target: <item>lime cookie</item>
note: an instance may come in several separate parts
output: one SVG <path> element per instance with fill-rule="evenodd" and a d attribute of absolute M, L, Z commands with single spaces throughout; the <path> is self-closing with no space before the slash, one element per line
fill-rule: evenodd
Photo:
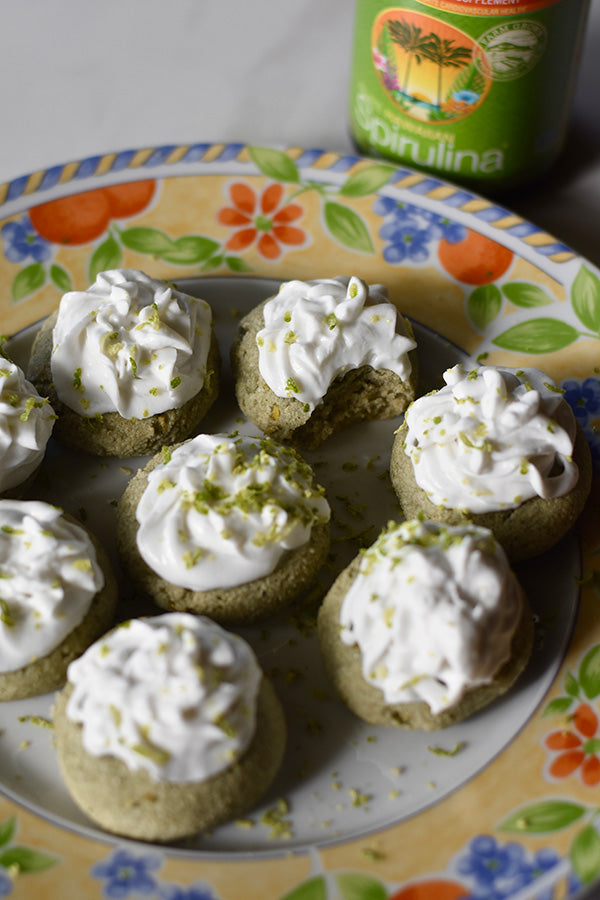
<path fill-rule="evenodd" d="M 19 492 L 32 478 L 44 459 L 48 441 L 52 433 L 56 415 L 48 400 L 40 396 L 35 388 L 26 378 L 20 367 L 4 357 L 0 355 L 0 495 L 12 495 Z"/>
<path fill-rule="evenodd" d="M 48 394 L 58 414 L 55 435 L 62 442 L 94 454 L 126 457 L 154 452 L 164 445 L 189 437 L 218 396 L 219 353 L 212 325 L 212 311 L 206 302 L 176 290 L 174 286 L 162 280 L 151 278 L 139 271 L 125 269 L 102 272 L 86 291 L 72 291 L 63 296 L 58 309 L 43 325 L 33 345 L 28 374 L 41 392 Z"/>
<path fill-rule="evenodd" d="M 467 371 L 458 365 L 444 372 L 445 387 L 418 399 L 410 407 L 393 443 L 390 470 L 391 480 L 407 519 L 421 514 L 428 519 L 450 523 L 472 521 L 491 529 L 513 561 L 532 557 L 550 548 L 572 527 L 584 507 L 591 485 L 591 457 L 589 446 L 561 392 L 546 374 L 535 368 L 517 369 L 483 366 Z"/>
<path fill-rule="evenodd" d="M 471 525 L 451 526 L 411 519 L 401 524 L 391 523 L 374 544 L 340 574 L 324 600 L 318 616 L 318 633 L 326 669 L 340 696 L 354 713 L 369 723 L 429 730 L 445 727 L 464 719 L 509 689 L 525 666 L 532 648 L 533 626 L 528 604 L 503 551 L 489 530 Z"/>
<path fill-rule="evenodd" d="M 384 285 L 369 286 L 358 277 L 337 277 L 307 282 L 293 281 L 283 283 L 278 294 L 259 305 L 242 320 L 230 355 L 237 399 L 244 414 L 266 434 L 305 448 L 315 448 L 336 431 L 354 422 L 393 417 L 402 413 L 415 395 L 416 369 L 415 342 L 410 324 L 388 299 Z"/>
<path fill-rule="evenodd" d="M 25 698 L 54 690 L 64 683 L 68 664 L 85 650 L 112 622 L 117 596 L 116 582 L 106 555 L 93 536 L 59 509 L 44 502 L 0 499 L 0 700 L 6 701 Z"/>
<path fill-rule="evenodd" d="M 118 544 L 123 564 L 137 589 L 151 597 L 162 608 L 204 614 L 222 623 L 254 621 L 286 606 L 311 586 L 328 554 L 330 509 L 322 488 L 315 481 L 313 471 L 292 448 L 281 446 L 267 438 L 201 434 L 168 452 L 156 455 L 129 483 L 118 505 Z"/>
<path fill-rule="evenodd" d="M 69 667 L 67 687 L 57 696 L 54 717 L 58 759 L 66 785 L 80 808 L 105 830 L 141 840 L 171 841 L 210 829 L 250 811 L 266 793 L 280 767 L 285 748 L 286 728 L 282 708 L 270 683 L 263 675 L 250 645 L 206 618 L 171 612 L 153 618 L 130 620 L 103 637 Z"/>

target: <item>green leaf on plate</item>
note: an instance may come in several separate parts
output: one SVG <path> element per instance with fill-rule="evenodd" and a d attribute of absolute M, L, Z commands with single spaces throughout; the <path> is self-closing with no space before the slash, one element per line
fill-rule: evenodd
<path fill-rule="evenodd" d="M 562 349 L 575 341 L 579 335 L 579 331 L 569 324 L 553 318 L 540 317 L 515 325 L 493 339 L 492 343 L 504 349 L 524 353 L 549 353 Z"/>
<path fill-rule="evenodd" d="M 163 251 L 155 254 L 170 263 L 184 265 L 193 265 L 204 261 L 210 257 L 219 248 L 219 243 L 203 236 L 195 235 L 183 236 L 171 242 L 169 247 Z"/>
<path fill-rule="evenodd" d="M 504 820 L 499 826 L 501 830 L 532 834 L 554 831 L 564 828 L 581 818 L 586 813 L 586 807 L 575 802 L 560 800 L 545 800 L 523 807 Z"/>
<path fill-rule="evenodd" d="M 14 816 L 4 822 L 0 823 L 0 846 L 4 846 L 10 842 L 13 838 L 16 830 L 16 817 Z"/>
<path fill-rule="evenodd" d="M 155 255 L 161 257 L 166 253 L 173 249 L 174 243 L 169 236 L 160 230 L 148 227 L 135 227 L 120 231 L 120 237 L 124 245 L 129 249 L 141 253 Z"/>
<path fill-rule="evenodd" d="M 300 181 L 300 176 L 299 171 L 295 163 L 286 153 L 270 148 L 252 146 L 248 148 L 252 160 L 262 173 L 277 181 L 297 183 Z"/>
<path fill-rule="evenodd" d="M 543 711 L 542 715 L 547 716 L 560 715 L 565 713 L 573 703 L 573 697 L 560 697 L 552 700 L 547 704 Z"/>
<path fill-rule="evenodd" d="M 361 216 L 347 207 L 333 201 L 325 201 L 323 208 L 324 219 L 326 227 L 332 236 L 342 245 L 353 250 L 368 253 L 372 253 L 374 249 L 369 232 Z"/>
<path fill-rule="evenodd" d="M 326 900 L 327 891 L 326 886 L 325 879 L 319 875 L 302 882 L 299 886 L 293 889 L 284 896 L 281 900 Z"/>
<path fill-rule="evenodd" d="M 532 308 L 550 304 L 554 302 L 554 298 L 550 297 L 540 286 L 527 282 L 510 282 L 503 285 L 502 291 L 509 301 L 516 306 L 523 308 Z"/>
<path fill-rule="evenodd" d="M 573 309 L 582 323 L 593 332 L 600 332 L 600 280 L 597 275 L 582 265 L 574 281 L 571 294 L 571 298 Z"/>
<path fill-rule="evenodd" d="M 389 179 L 396 169 L 392 166 L 384 164 L 373 164 L 349 176 L 339 190 L 339 194 L 348 197 L 356 197 L 365 196 L 377 192 Z"/>
<path fill-rule="evenodd" d="M 239 257 L 233 256 L 227 256 L 223 259 L 225 263 L 230 270 L 237 273 L 243 273 L 252 271 L 252 267 L 244 260 Z"/>
<path fill-rule="evenodd" d="M 570 849 L 570 859 L 574 872 L 584 884 L 590 883 L 600 872 L 600 837 L 593 825 L 587 825 L 576 837 Z"/>
<path fill-rule="evenodd" d="M 72 281 L 68 272 L 62 267 L 56 264 L 52 264 L 50 268 L 50 277 L 55 286 L 62 292 L 65 293 L 72 289 Z"/>
<path fill-rule="evenodd" d="M 210 257 L 201 265 L 201 271 L 210 271 L 219 268 L 223 264 L 224 260 L 223 254 L 219 254 Z"/>
<path fill-rule="evenodd" d="M 493 284 L 479 286 L 472 291 L 467 300 L 467 309 L 468 315 L 474 325 L 482 331 L 494 320 L 500 311 L 502 303 L 502 298 L 499 288 Z"/>
<path fill-rule="evenodd" d="M 578 680 L 574 676 L 571 672 L 568 672 L 565 677 L 564 684 L 566 693 L 570 696 L 575 698 L 579 696 L 580 688 Z"/>
<path fill-rule="evenodd" d="M 579 681 L 585 694 L 588 699 L 594 699 L 600 695 L 600 645 L 596 645 L 586 653 L 581 663 L 579 671 Z"/>
<path fill-rule="evenodd" d="M 15 868 L 24 873 L 40 872 L 56 864 L 57 858 L 29 848 L 19 846 L 15 846 L 8 849 L 0 854 L 0 865 L 6 869 Z"/>
<path fill-rule="evenodd" d="M 359 873 L 344 873 L 337 876 L 336 881 L 340 892 L 341 900 L 386 900 L 387 895 L 387 891 L 383 884 L 378 880 L 365 874 Z"/>
<path fill-rule="evenodd" d="M 108 270 L 119 268 L 122 262 L 122 251 L 120 246 L 114 237 L 110 236 L 98 246 L 91 257 L 88 270 L 88 275 L 90 282 L 94 282 L 98 273 Z"/>
<path fill-rule="evenodd" d="M 15 278 L 12 285 L 12 298 L 13 302 L 17 302 L 32 294 L 41 288 L 44 284 L 46 280 L 46 273 L 44 267 L 41 263 L 34 263 L 27 266 L 20 271 Z"/>

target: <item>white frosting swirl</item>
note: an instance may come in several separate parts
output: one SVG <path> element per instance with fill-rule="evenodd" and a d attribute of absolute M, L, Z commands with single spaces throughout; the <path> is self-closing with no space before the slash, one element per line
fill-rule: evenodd
<path fill-rule="evenodd" d="M 23 483 L 39 466 L 44 456 L 47 443 L 51 435 L 56 416 L 52 407 L 46 399 L 41 397 L 31 383 L 27 381 L 23 372 L 17 365 L 0 356 L 0 492 L 4 492 Z"/>
<path fill-rule="evenodd" d="M 211 338 L 212 313 L 206 302 L 183 293 L 164 281 L 151 278 L 138 270 L 103 271 L 86 291 L 72 291 L 62 297 L 53 333 L 52 374 L 59 398 L 73 410 L 88 417 L 114 411 L 126 418 L 142 419 L 182 405 L 201 390 L 207 373 L 207 360 Z"/>
<path fill-rule="evenodd" d="M 95 756 L 113 756 L 120 760 L 132 771 L 144 769 L 157 781 L 184 782 L 201 781 L 227 768 L 240 758 L 252 740 L 255 730 L 257 696 L 262 674 L 251 647 L 238 636 L 227 632 L 207 618 L 183 613 L 169 613 L 155 617 L 128 621 L 105 635 L 69 666 L 67 679 L 73 688 L 66 710 L 68 718 L 82 725 L 82 742 L 86 751 Z"/>
<path fill-rule="evenodd" d="M 575 431 L 575 420 L 570 408 L 552 381 L 546 374 L 535 368 L 518 369 L 484 366 L 466 372 L 459 364 L 444 373 L 445 388 L 419 398 L 410 406 L 406 414 L 405 452 L 411 457 L 417 482 L 435 504 L 450 508 L 463 508 L 475 513 L 514 508 L 536 495 L 545 498 L 560 496 L 571 490 L 578 478 L 578 468 L 572 459 Z"/>
<path fill-rule="evenodd" d="M 85 617 L 95 596 L 104 586 L 104 576 L 98 564 L 92 542 L 84 529 L 66 519 L 58 508 L 40 501 L 0 500 L 0 672 L 12 672 L 52 652 Z"/>
<path fill-rule="evenodd" d="M 362 672 L 365 680 L 382 691 L 386 704 L 425 701 L 435 714 L 457 702 L 467 688 L 489 682 L 510 655 L 511 641 L 522 611 L 522 593 L 502 550 L 488 530 L 473 526 L 449 526 L 413 520 L 388 528 L 362 557 L 359 571 L 343 602 L 340 618 L 342 642 L 359 647 L 362 657 Z"/>
<path fill-rule="evenodd" d="M 286 552 L 303 545 L 309 540 L 312 526 L 329 520 L 330 510 L 321 487 L 315 484 L 313 472 L 293 449 L 281 446 L 266 438 L 202 434 L 173 450 L 169 459 L 150 472 L 147 486 L 139 502 L 136 514 L 139 524 L 137 543 L 141 556 L 151 568 L 169 582 L 195 591 L 236 586 L 270 574 Z"/>
<path fill-rule="evenodd" d="M 264 305 L 264 327 L 257 334 L 259 353 L 259 369 L 263 379 L 277 396 L 296 398 L 312 410 L 325 396 L 332 381 L 349 370 L 368 365 L 377 370 L 390 370 L 404 380 L 411 374 L 411 364 L 407 353 L 417 345 L 406 333 L 404 322 L 388 299 L 384 285 L 369 286 L 359 278 L 338 277 L 307 282 L 293 281 L 283 283 L 278 294 Z"/>

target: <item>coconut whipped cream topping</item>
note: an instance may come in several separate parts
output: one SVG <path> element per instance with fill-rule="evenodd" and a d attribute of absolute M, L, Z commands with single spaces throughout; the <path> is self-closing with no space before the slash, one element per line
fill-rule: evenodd
<path fill-rule="evenodd" d="M 118 758 L 132 771 L 144 769 L 157 781 L 184 782 L 201 781 L 227 768 L 240 758 L 249 745 L 255 732 L 256 704 L 261 672 L 251 647 L 238 636 L 227 632 L 207 618 L 183 613 L 170 613 L 154 617 L 129 621 L 105 635 L 69 666 L 67 679 L 73 688 L 66 710 L 68 718 L 82 725 L 82 742 L 86 751 L 95 756 L 109 755 Z"/>
<path fill-rule="evenodd" d="M 85 617 L 95 596 L 104 586 L 104 576 L 97 562 L 94 547 L 85 530 L 65 518 L 60 509 L 40 501 L 24 501 L 2 500 L 0 504 L 0 672 L 11 672 L 19 669 L 54 650 Z"/>
<path fill-rule="evenodd" d="M 404 322 L 388 299 L 386 288 L 382 285 L 369 286 L 359 278 L 335 277 L 335 278 L 304 282 L 296 280 L 284 283 L 276 296 L 268 300 L 264 308 L 264 328 L 257 333 L 260 374 L 276 396 L 296 398 L 312 410 L 323 399 L 332 381 L 351 369 L 368 365 L 377 370 L 390 370 L 404 380 L 410 375 L 412 366 L 407 353 L 417 345 L 406 332 Z"/>
<path fill-rule="evenodd" d="M 137 543 L 141 556 L 152 569 L 168 582 L 193 590 L 233 587 L 270 574 L 286 552 L 303 545 L 309 540 L 312 526 L 329 520 L 330 510 L 321 487 L 314 482 L 313 472 L 295 451 L 263 438 L 202 434 L 167 453 L 167 460 L 150 472 L 146 489 L 137 507 L 138 532 Z"/>
<path fill-rule="evenodd" d="M 359 571 L 344 600 L 341 611 L 341 638 L 346 644 L 357 645 L 361 652 L 363 678 L 382 692 L 387 704 L 426 701 L 434 714 L 456 703 L 468 688 L 489 682 L 510 655 L 511 641 L 522 611 L 522 593 L 502 550 L 488 530 L 474 526 L 449 526 L 414 520 L 398 525 L 392 523 L 363 555 Z"/>
<path fill-rule="evenodd" d="M 103 271 L 86 291 L 72 291 L 62 297 L 54 330 L 51 369 L 58 396 L 69 407 L 80 414 L 88 417 L 114 411 L 126 418 L 142 419 L 181 406 L 201 390 L 207 374 L 207 359 L 211 338 L 212 313 L 207 303 L 179 291 L 164 281 L 151 278 L 138 270 Z"/>
<path fill-rule="evenodd" d="M 56 415 L 48 401 L 40 396 L 19 367 L 0 355 L 0 492 L 6 491 L 24 482 L 39 466 L 45 453 L 47 443 L 51 435 Z"/>
<path fill-rule="evenodd" d="M 572 460 L 575 432 L 574 417 L 561 392 L 547 375 L 535 368 L 515 369 L 484 366 L 467 371 L 458 364 L 444 373 L 445 386 L 440 390 L 417 399 L 409 408 L 405 417 L 407 428 L 404 451 L 411 457 L 417 482 L 434 504 L 446 507 L 467 509 L 475 513 L 514 508 L 532 497 L 552 498 L 569 492 L 578 480 L 578 467 Z"/>

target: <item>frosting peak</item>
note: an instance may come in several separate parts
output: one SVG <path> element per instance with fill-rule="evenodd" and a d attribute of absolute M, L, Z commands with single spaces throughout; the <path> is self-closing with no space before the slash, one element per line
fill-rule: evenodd
<path fill-rule="evenodd" d="M 17 365 L 0 356 L 0 493 L 22 484 L 36 469 L 42 461 L 53 427 L 56 416 L 53 409 L 46 399 L 41 397 Z"/>
<path fill-rule="evenodd" d="M 330 510 L 322 489 L 314 481 L 313 472 L 295 451 L 264 438 L 202 434 L 175 449 L 168 460 L 154 468 L 149 474 L 147 487 L 138 504 L 136 515 L 139 523 L 137 542 L 140 555 L 154 571 L 171 583 L 193 590 L 232 587 L 270 574 L 286 551 L 302 546 L 310 539 L 312 525 L 329 520 Z"/>
<path fill-rule="evenodd" d="M 510 655 L 512 638 L 521 615 L 523 600 L 521 589 L 509 567 L 504 553 L 489 530 L 474 526 L 449 526 L 414 520 L 397 524 L 392 523 L 363 555 L 359 571 L 343 601 L 340 617 L 342 642 L 358 645 L 362 658 L 362 670 L 365 680 L 381 690 L 387 703 L 426 701 L 434 714 L 456 703 L 468 688 L 489 682 Z"/>
<path fill-rule="evenodd" d="M 9 672 L 22 668 L 37 658 L 49 655 L 83 619 L 90 607 L 94 597 L 104 586 L 104 576 L 98 564 L 93 544 L 84 529 L 64 517 L 60 509 L 40 501 L 24 501 L 2 500 L 0 504 L 0 672 Z"/>
<path fill-rule="evenodd" d="M 467 372 L 458 364 L 444 373 L 445 386 L 440 390 L 419 398 L 406 410 L 405 452 L 411 457 L 417 482 L 435 505 L 467 509 L 475 513 L 514 508 L 534 496 L 549 498 L 566 494 L 578 480 L 578 469 L 572 458 L 575 433 L 574 417 L 561 392 L 546 374 L 535 368 L 516 369 L 483 366 Z"/>
<path fill-rule="evenodd" d="M 322 400 L 333 380 L 351 369 L 370 364 L 375 370 L 388 369 L 404 380 L 411 374 L 411 364 L 407 353 L 417 345 L 408 335 L 394 305 L 390 303 L 384 285 L 368 285 L 358 277 L 336 277 L 308 282 L 294 281 L 283 283 L 278 294 L 264 305 L 264 328 L 257 333 L 260 373 L 273 392 L 279 397 L 294 397 L 312 409 Z"/>
<path fill-rule="evenodd" d="M 94 284 L 85 291 L 72 291 L 62 297 L 53 334 L 52 373 L 58 396 L 70 408 L 88 417 L 114 411 L 124 417 L 141 419 L 181 406 L 202 389 L 206 373 L 206 366 L 211 338 L 212 313 L 206 302 L 179 291 L 165 281 L 151 278 L 140 271 L 124 269 L 99 273 Z"/>
<path fill-rule="evenodd" d="M 207 618 L 183 613 L 168 614 L 125 622 L 99 640 L 68 667 L 68 681 L 74 687 L 67 705 L 67 717 L 82 725 L 82 740 L 86 751 L 96 756 L 109 755 L 118 758 L 133 771 L 144 769 L 156 780 L 178 782 L 203 780 L 232 765 L 249 746 L 255 731 L 256 705 L 261 673 L 253 651 L 243 639 L 226 631 Z"/>

